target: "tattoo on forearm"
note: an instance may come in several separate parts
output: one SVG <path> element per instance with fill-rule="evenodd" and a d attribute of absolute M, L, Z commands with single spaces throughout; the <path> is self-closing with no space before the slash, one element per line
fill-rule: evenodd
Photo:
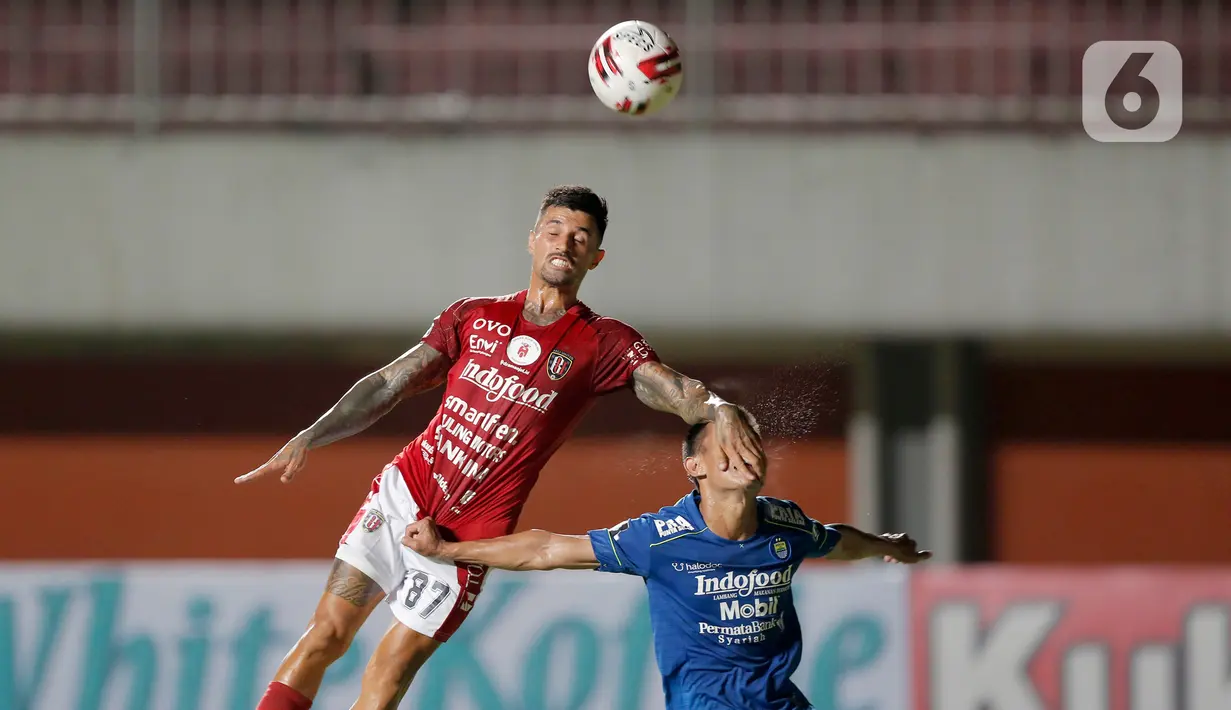
<path fill-rule="evenodd" d="M 639 400 L 653 409 L 677 414 L 690 424 L 705 420 L 716 419 L 718 408 L 725 402 L 713 394 L 700 382 L 657 362 L 649 362 L 641 366 L 634 372 L 633 389 Z"/>
<path fill-rule="evenodd" d="M 311 448 L 320 447 L 361 432 L 390 411 L 403 398 L 431 389 L 441 383 L 448 374 L 449 360 L 428 345 L 420 344 L 380 370 L 361 379 L 326 413 L 305 431 Z"/>
<path fill-rule="evenodd" d="M 356 568 L 340 560 L 335 559 L 329 575 L 326 587 L 328 592 L 343 599 L 353 605 L 359 607 L 365 606 L 378 597 L 382 592 L 380 586 L 368 576 Z"/>

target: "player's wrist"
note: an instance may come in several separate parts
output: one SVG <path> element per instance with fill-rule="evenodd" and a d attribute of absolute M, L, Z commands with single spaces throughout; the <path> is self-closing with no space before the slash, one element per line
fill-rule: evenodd
<path fill-rule="evenodd" d="M 872 542 L 868 557 L 882 558 L 887 557 L 897 559 L 899 555 L 899 547 L 895 543 L 880 536 L 871 536 Z"/>
<path fill-rule="evenodd" d="M 713 417 L 715 421 L 727 419 L 738 419 L 739 415 L 739 409 L 733 404 L 724 400 L 717 395 L 711 394 L 705 403 L 713 413 Z"/>
<path fill-rule="evenodd" d="M 459 547 L 461 543 L 445 541 L 441 540 L 436 547 L 435 552 L 429 556 L 440 559 L 451 561 L 455 560 L 460 551 Z"/>

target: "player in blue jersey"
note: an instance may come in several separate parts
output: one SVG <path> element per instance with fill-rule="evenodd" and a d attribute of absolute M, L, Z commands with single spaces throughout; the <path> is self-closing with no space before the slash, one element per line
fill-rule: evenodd
<path fill-rule="evenodd" d="M 847 525 L 821 525 L 790 501 L 758 496 L 764 480 L 731 468 L 724 471 L 717 465 L 718 449 L 708 422 L 692 426 L 683 445 L 684 468 L 697 489 L 670 507 L 576 537 L 537 530 L 470 542 L 444 542 L 431 519 L 418 520 L 407 527 L 402 543 L 424 556 L 514 570 L 589 569 L 640 576 L 646 580 L 657 661 L 669 710 L 804 710 L 812 706 L 790 679 L 801 659 L 801 634 L 791 592 L 791 580 L 805 557 L 851 560 L 882 557 L 889 561 L 914 563 L 931 557 L 904 534 L 874 536 Z"/>

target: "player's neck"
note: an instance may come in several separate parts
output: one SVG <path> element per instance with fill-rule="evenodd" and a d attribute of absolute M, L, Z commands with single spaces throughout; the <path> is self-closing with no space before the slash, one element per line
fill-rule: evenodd
<path fill-rule="evenodd" d="M 743 540 L 755 536 L 758 526 L 756 497 L 741 491 L 732 491 L 718 494 L 703 495 L 698 506 L 709 530 L 720 537 L 731 540 Z"/>
<path fill-rule="evenodd" d="M 531 279 L 525 300 L 524 311 L 527 315 L 549 320 L 554 320 L 562 316 L 565 312 L 579 301 L 578 295 L 579 285 L 553 286 L 544 282 L 536 276 Z"/>

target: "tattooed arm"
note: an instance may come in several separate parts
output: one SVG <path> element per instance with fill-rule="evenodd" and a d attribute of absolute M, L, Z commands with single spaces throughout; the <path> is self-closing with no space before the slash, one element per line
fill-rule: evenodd
<path fill-rule="evenodd" d="M 633 389 L 640 401 L 655 410 L 676 414 L 690 424 L 717 419 L 719 408 L 728 403 L 712 393 L 699 381 L 688 377 L 659 362 L 650 361 L 641 365 L 633 372 Z"/>
<path fill-rule="evenodd" d="M 299 436 L 304 437 L 309 449 L 320 447 L 361 432 L 390 411 L 402 399 L 431 389 L 442 383 L 446 377 L 450 363 L 443 355 L 426 344 L 421 343 L 384 367 L 358 381 L 335 405 Z"/>
<path fill-rule="evenodd" d="M 726 470 L 729 462 L 739 469 L 745 469 L 760 477 L 764 474 L 765 460 L 758 431 L 746 412 L 709 391 L 700 381 L 688 377 L 659 362 L 650 361 L 642 364 L 633 372 L 633 389 L 639 400 L 655 410 L 676 414 L 690 424 L 706 421 L 714 422 L 718 429 L 718 440 L 722 455 L 719 460 L 720 469 Z"/>
<path fill-rule="evenodd" d="M 336 404 L 309 427 L 298 434 L 262 466 L 234 480 L 240 484 L 277 472 L 283 482 L 289 482 L 304 465 L 308 450 L 326 445 L 361 432 L 390 411 L 401 399 L 432 389 L 445 380 L 450 364 L 449 359 L 425 343 L 420 343 L 391 363 L 359 380 Z"/>

